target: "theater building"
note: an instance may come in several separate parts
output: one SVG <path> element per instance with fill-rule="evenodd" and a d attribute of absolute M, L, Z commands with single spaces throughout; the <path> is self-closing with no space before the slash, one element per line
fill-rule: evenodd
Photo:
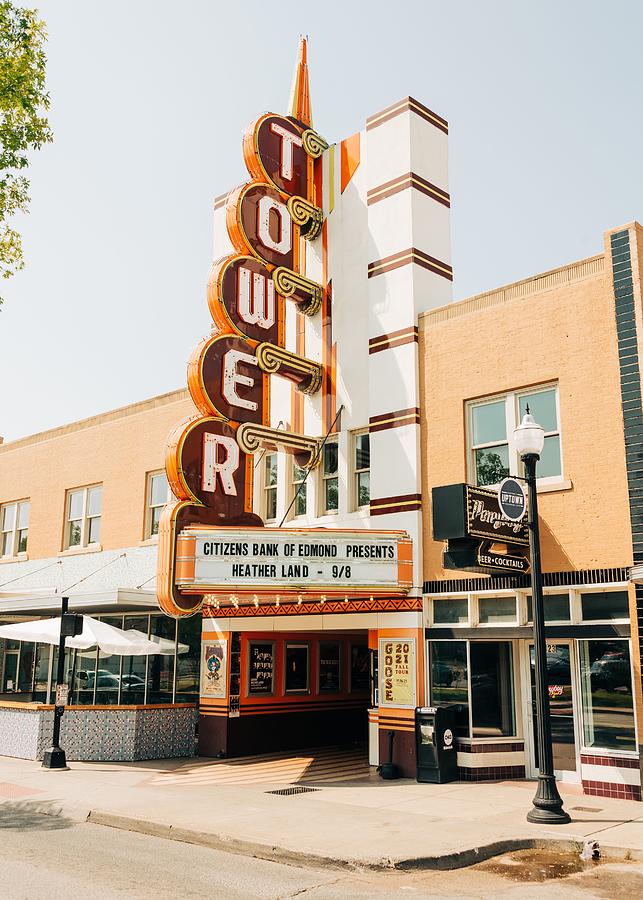
<path fill-rule="evenodd" d="M 203 419 L 180 424 L 170 442 L 168 473 L 177 502 L 160 521 L 159 598 L 164 609 L 178 615 L 203 610 L 203 691 L 200 708 L 199 749 L 212 756 L 368 739 L 372 764 L 386 758 L 392 731 L 394 759 L 408 776 L 414 774 L 414 707 L 424 702 L 424 663 L 420 404 L 419 315 L 451 301 L 447 148 L 448 122 L 410 97 L 368 118 L 356 133 L 330 146 L 313 129 L 303 41 L 288 116 L 268 114 L 249 127 L 243 146 L 249 177 L 247 184 L 221 195 L 214 203 L 215 262 L 207 291 L 215 328 L 192 356 L 187 386 Z M 236 481 L 250 451 L 253 483 Z M 242 510 L 238 499 L 250 490 L 253 504 Z M 228 480 L 231 438 L 236 466 Z M 297 203 L 310 220 L 297 221 Z"/>
<path fill-rule="evenodd" d="M 423 454 L 423 496 L 428 499 L 434 487 L 462 482 L 488 487 L 521 470 L 510 437 L 528 405 L 547 435 L 538 471 L 539 508 L 544 577 L 548 683 L 554 745 L 554 765 L 561 780 L 582 784 L 585 793 L 640 799 L 641 648 L 640 641 L 641 485 L 642 435 L 640 370 L 641 310 L 640 278 L 643 229 L 635 223 L 606 232 L 603 253 L 420 315 L 419 328 L 422 364 Z M 444 544 L 432 540 L 434 523 L 425 504 L 424 531 L 428 695 L 432 703 L 459 703 L 458 759 L 462 778 L 477 779 L 535 776 L 538 768 L 534 738 L 532 612 L 529 575 L 486 574 L 443 569 Z"/>
<path fill-rule="evenodd" d="M 71 691 L 75 704 L 134 706 L 131 673 L 144 685 L 138 706 L 198 704 L 198 754 L 212 757 L 361 742 L 374 766 L 392 757 L 404 776 L 415 777 L 414 708 L 425 704 L 458 706 L 458 772 L 463 779 L 523 778 L 535 775 L 529 575 L 453 568 L 442 539 L 434 537 L 433 489 L 457 484 L 492 490 L 508 474 L 521 474 L 510 436 L 527 404 L 547 431 L 538 484 L 545 577 L 549 691 L 558 774 L 588 792 L 640 799 L 641 656 L 638 615 L 643 603 L 643 523 L 639 483 L 643 433 L 639 364 L 641 228 L 634 224 L 607 232 L 603 253 L 476 297 L 452 302 L 446 119 L 410 96 L 369 117 L 354 134 L 329 145 L 313 126 L 304 41 L 287 114 L 264 114 L 249 127 L 241 147 L 249 177 L 214 200 L 214 261 L 207 289 L 213 332 L 202 336 L 188 364 L 188 388 L 0 447 L 0 619 L 51 614 L 64 588 L 74 609 L 109 616 L 145 616 L 148 632 L 177 641 L 171 666 L 144 661 L 145 672 L 115 672 L 116 693 L 97 655 L 92 692 Z M 1 689 L 4 702 L 51 700 L 52 661 L 41 662 L 22 647 L 4 646 Z"/>

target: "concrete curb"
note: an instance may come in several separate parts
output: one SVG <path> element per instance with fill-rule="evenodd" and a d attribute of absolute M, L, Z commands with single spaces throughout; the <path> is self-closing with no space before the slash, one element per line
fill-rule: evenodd
<path fill-rule="evenodd" d="M 287 864 L 310 867 L 338 869 L 397 870 L 451 870 L 467 867 L 505 853 L 526 849 L 544 849 L 579 854 L 585 842 L 584 838 L 514 838 L 494 841 L 474 847 L 432 856 L 399 859 L 387 858 L 367 860 L 327 856 L 244 840 L 210 832 L 203 832 L 105 812 L 91 810 L 87 818 L 90 823 L 147 834 L 173 840 L 204 846 L 223 851 Z M 603 858 L 614 860 L 643 860 L 643 851 L 605 845 L 600 848 Z"/>
<path fill-rule="evenodd" d="M 528 849 L 539 849 L 578 854 L 586 841 L 593 837 L 521 837 L 502 839 L 455 851 L 418 857 L 369 859 L 328 856 L 235 838 L 231 836 L 181 827 L 140 818 L 63 803 L 58 800 L 7 800 L 0 800 L 0 811 L 6 809 L 14 813 L 34 813 L 50 817 L 65 819 L 76 824 L 89 823 L 207 847 L 229 853 L 297 866 L 341 870 L 451 870 L 468 867 L 506 853 Z M 611 861 L 626 860 L 643 861 L 643 851 L 601 843 L 601 858 Z"/>

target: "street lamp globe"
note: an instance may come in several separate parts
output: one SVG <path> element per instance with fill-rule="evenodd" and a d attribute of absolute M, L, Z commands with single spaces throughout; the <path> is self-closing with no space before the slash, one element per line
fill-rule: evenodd
<path fill-rule="evenodd" d="M 538 424 L 530 413 L 527 406 L 527 411 L 522 420 L 521 424 L 516 427 L 513 433 L 514 446 L 519 455 L 524 458 L 526 456 L 536 456 L 540 457 L 544 446 L 544 430 L 542 426 Z"/>

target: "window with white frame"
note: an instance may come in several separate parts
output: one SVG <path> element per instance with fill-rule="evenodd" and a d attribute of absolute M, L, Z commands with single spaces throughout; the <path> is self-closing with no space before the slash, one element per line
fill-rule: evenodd
<path fill-rule="evenodd" d="M 102 484 L 68 490 L 66 500 L 66 513 L 64 543 L 64 549 L 87 546 L 99 543 L 100 535 L 102 500 Z"/>
<path fill-rule="evenodd" d="M 169 486 L 166 475 L 164 471 L 152 472 L 147 474 L 146 497 L 145 538 L 148 539 L 158 534 L 161 512 L 171 496 Z"/>
<path fill-rule="evenodd" d="M 321 496 L 321 510 L 322 514 L 330 514 L 337 513 L 339 509 L 338 452 L 338 444 L 337 439 L 328 439 L 323 448 L 322 463 L 320 471 L 322 485 Z"/>
<path fill-rule="evenodd" d="M 27 547 L 29 511 L 30 506 L 29 499 L 5 504 L 0 507 L 0 517 L 1 535 L 0 548 L 2 557 L 14 557 L 21 553 L 26 553 Z"/>
<path fill-rule="evenodd" d="M 353 441 L 354 500 L 356 509 L 368 507 L 370 500 L 370 437 L 369 432 L 365 431 L 354 434 Z"/>
<path fill-rule="evenodd" d="M 467 403 L 468 435 L 468 481 L 478 486 L 495 486 L 504 478 L 510 475 L 520 475 L 522 470 L 518 455 L 514 449 L 511 436 L 529 407 L 530 412 L 545 431 L 545 441 L 543 451 L 537 465 L 537 477 L 541 483 L 552 482 L 562 479 L 562 463 L 558 390 L 557 385 L 548 385 Z"/>
<path fill-rule="evenodd" d="M 294 499 L 292 511 L 292 515 L 296 517 L 301 516 L 305 516 L 307 511 L 307 486 L 306 482 L 307 470 L 298 466 L 293 460 L 292 473 L 292 495 Z"/>
<path fill-rule="evenodd" d="M 276 520 L 277 514 L 277 496 L 278 474 L 278 457 L 277 453 L 266 453 L 264 461 L 264 516 L 266 521 L 272 521 Z"/>

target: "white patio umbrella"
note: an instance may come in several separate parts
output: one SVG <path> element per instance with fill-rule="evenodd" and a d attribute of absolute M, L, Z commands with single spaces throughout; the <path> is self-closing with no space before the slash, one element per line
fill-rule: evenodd
<path fill-rule="evenodd" d="M 146 656 L 164 652 L 158 644 L 149 640 L 141 632 L 125 631 L 88 616 L 83 616 L 83 630 L 80 635 L 66 638 L 66 647 L 85 650 L 97 645 L 103 653 L 125 656 Z M 60 638 L 60 617 L 43 620 L 37 620 L 0 626 L 0 639 L 9 639 L 58 645 Z"/>
<path fill-rule="evenodd" d="M 155 635 L 151 635 L 148 640 L 157 644 L 158 648 L 157 652 L 163 655 L 173 655 L 175 648 L 175 641 Z M 146 640 L 147 636 L 142 632 L 135 629 L 129 629 L 126 633 L 130 635 L 139 637 Z M 179 642 L 177 648 L 178 655 L 189 651 L 189 645 Z"/>

